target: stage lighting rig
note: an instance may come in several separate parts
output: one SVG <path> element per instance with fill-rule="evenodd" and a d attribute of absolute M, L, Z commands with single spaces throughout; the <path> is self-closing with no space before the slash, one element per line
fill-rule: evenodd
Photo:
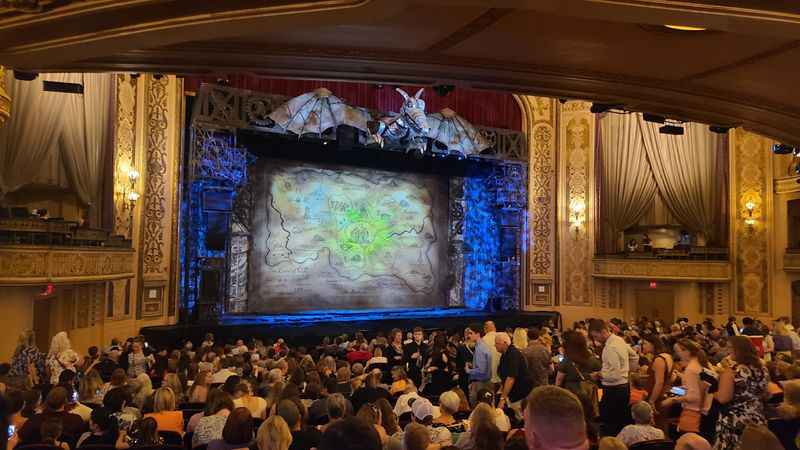
<path fill-rule="evenodd" d="M 679 135 L 684 135 L 684 128 L 681 126 L 668 124 L 660 127 L 659 129 L 659 133 L 663 134 L 681 136 Z"/>
<path fill-rule="evenodd" d="M 666 117 L 659 115 L 648 113 L 643 113 L 642 115 L 644 121 L 654 123 L 662 124 L 666 123 Z"/>
<path fill-rule="evenodd" d="M 23 81 L 31 81 L 37 78 L 39 74 L 36 72 L 31 72 L 16 70 L 14 70 L 13 73 L 15 79 Z"/>
<path fill-rule="evenodd" d="M 782 143 L 774 144 L 772 150 L 774 154 L 781 155 L 785 155 L 792 154 L 796 156 L 800 156 L 800 150 L 796 147 Z"/>
<path fill-rule="evenodd" d="M 596 102 L 591 105 L 590 112 L 597 114 L 613 110 L 624 110 L 624 105 L 620 103 L 598 103 Z"/>
<path fill-rule="evenodd" d="M 728 133 L 730 129 L 735 128 L 731 126 L 714 125 L 710 125 L 709 127 L 709 131 L 713 133 L 720 134 L 726 134 Z"/>

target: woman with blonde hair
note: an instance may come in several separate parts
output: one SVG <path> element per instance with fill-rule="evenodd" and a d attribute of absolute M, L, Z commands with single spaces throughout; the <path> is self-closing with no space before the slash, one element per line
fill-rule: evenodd
<path fill-rule="evenodd" d="M 184 393 L 183 384 L 179 376 L 175 373 L 167 373 L 164 378 L 162 382 L 162 387 L 169 387 L 174 393 L 177 404 L 181 404 L 185 399 Z"/>
<path fill-rule="evenodd" d="M 58 384 L 60 375 L 65 370 L 71 370 L 77 373 L 76 367 L 80 361 L 80 357 L 71 347 L 71 343 L 66 332 L 63 331 L 56 334 L 51 340 L 50 348 L 46 358 L 46 369 L 49 374 L 50 383 L 54 385 Z"/>
<path fill-rule="evenodd" d="M 188 393 L 188 403 L 206 403 L 212 379 L 212 375 L 210 371 L 206 370 L 200 370 L 197 374 L 191 387 Z"/>
<path fill-rule="evenodd" d="M 152 381 L 146 373 L 141 373 L 132 381 L 133 387 L 133 404 L 141 411 L 153 393 Z"/>
<path fill-rule="evenodd" d="M 151 417 L 156 421 L 158 431 L 172 431 L 183 434 L 184 430 L 183 413 L 177 410 L 176 398 L 174 393 L 170 387 L 162 387 L 155 391 L 153 402 L 153 413 L 146 414 L 145 417 Z"/>
<path fill-rule="evenodd" d="M 32 330 L 25 330 L 20 335 L 18 339 L 17 346 L 11 360 L 11 369 L 9 373 L 10 376 L 19 378 L 23 388 L 29 388 L 39 384 L 40 377 L 44 370 L 44 360 L 41 353 L 35 343 L 35 336 Z"/>
<path fill-rule="evenodd" d="M 518 349 L 525 349 L 528 345 L 528 340 L 527 329 L 523 328 L 515 328 L 513 333 L 512 342 L 514 346 Z"/>
<path fill-rule="evenodd" d="M 102 405 L 103 397 L 103 391 L 104 383 L 98 371 L 90 369 L 80 381 L 79 386 L 79 397 L 81 402 L 85 404 Z"/>
<path fill-rule="evenodd" d="M 253 395 L 252 387 L 248 381 L 243 381 L 236 386 L 234 404 L 237 407 L 243 407 L 249 410 L 253 418 L 262 419 L 266 418 L 267 408 L 267 403 L 265 399 Z"/>
<path fill-rule="evenodd" d="M 288 450 L 292 442 L 292 437 L 290 429 L 284 419 L 280 416 L 276 415 L 272 415 L 267 420 L 262 423 L 257 432 L 256 441 L 258 450 Z"/>

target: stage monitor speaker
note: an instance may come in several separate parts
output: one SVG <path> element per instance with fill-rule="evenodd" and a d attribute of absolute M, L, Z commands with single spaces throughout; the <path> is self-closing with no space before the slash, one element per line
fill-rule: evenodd
<path fill-rule="evenodd" d="M 232 211 L 233 207 L 233 191 L 228 189 L 211 189 L 203 191 L 203 211 Z"/>
<path fill-rule="evenodd" d="M 229 225 L 229 213 L 225 212 L 216 212 L 212 213 L 205 213 L 206 219 L 205 249 L 213 251 L 225 251 L 227 247 L 227 239 L 230 234 Z"/>

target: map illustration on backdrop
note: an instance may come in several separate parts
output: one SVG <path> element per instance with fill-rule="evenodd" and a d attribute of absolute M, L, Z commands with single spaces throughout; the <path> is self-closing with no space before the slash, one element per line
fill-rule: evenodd
<path fill-rule="evenodd" d="M 254 214 L 254 247 L 251 256 L 251 295 L 248 308 L 251 312 L 341 308 L 439 306 L 444 302 L 440 287 L 442 268 L 448 262 L 443 253 L 446 242 L 446 191 L 446 182 L 436 177 L 359 168 L 327 167 L 268 160 L 257 171 L 256 191 L 257 205 Z"/>

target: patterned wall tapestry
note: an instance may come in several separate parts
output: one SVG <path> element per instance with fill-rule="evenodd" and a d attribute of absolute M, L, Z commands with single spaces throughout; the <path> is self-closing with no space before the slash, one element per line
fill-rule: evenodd
<path fill-rule="evenodd" d="M 770 226 L 773 220 L 768 214 L 772 211 L 771 207 L 773 170 L 771 148 L 774 142 L 762 136 L 737 128 L 733 133 L 733 142 L 732 175 L 734 185 L 732 189 L 734 195 L 732 208 L 735 237 L 736 295 L 735 309 L 739 314 L 766 315 L 772 311 L 770 291 L 771 280 L 770 237 Z M 755 206 L 752 217 L 756 221 L 752 226 L 745 223 L 749 215 L 744 206 L 751 201 Z"/>
<path fill-rule="evenodd" d="M 563 305 L 592 306 L 592 283 L 593 229 L 592 218 L 594 180 L 593 171 L 593 160 L 595 136 L 595 117 L 589 110 L 591 103 L 571 100 L 562 106 L 559 127 L 559 210 L 560 300 Z M 583 207 L 580 215 L 581 225 L 577 227 L 569 223 L 575 207 Z"/>
<path fill-rule="evenodd" d="M 115 171 L 114 177 L 115 183 L 115 234 L 130 236 L 131 218 L 130 210 L 126 206 L 127 199 L 124 194 L 130 185 L 128 171 L 136 166 L 135 139 L 137 83 L 128 75 L 119 74 L 116 78 L 117 85 L 116 136 Z"/>

